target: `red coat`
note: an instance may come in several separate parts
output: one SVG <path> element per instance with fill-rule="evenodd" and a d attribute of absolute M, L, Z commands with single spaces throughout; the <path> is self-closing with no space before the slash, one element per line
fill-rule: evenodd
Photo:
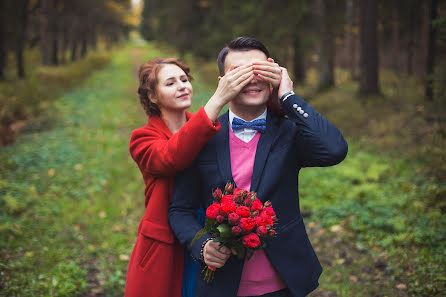
<path fill-rule="evenodd" d="M 137 239 L 131 255 L 128 268 L 125 292 L 125 297 L 180 297 L 181 293 L 184 258 L 184 248 L 175 237 L 168 223 L 168 211 L 173 189 L 174 177 L 177 172 L 186 168 L 192 163 L 205 144 L 221 129 L 218 120 L 214 127 L 202 107 L 195 115 L 187 113 L 188 121 L 174 136 L 161 119 L 155 116 L 150 118 L 147 125 L 133 131 L 130 140 L 130 153 L 141 171 L 146 185 L 145 190 L 145 213 L 138 227 Z"/>

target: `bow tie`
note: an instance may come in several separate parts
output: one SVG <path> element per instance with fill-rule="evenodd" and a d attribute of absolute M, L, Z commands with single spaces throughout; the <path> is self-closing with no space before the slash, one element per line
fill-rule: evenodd
<path fill-rule="evenodd" d="M 249 122 L 248 122 L 236 117 L 234 117 L 232 123 L 232 130 L 234 131 L 239 130 L 245 128 L 250 128 L 258 131 L 262 133 L 264 133 L 266 129 L 266 120 L 264 119 L 259 119 Z"/>

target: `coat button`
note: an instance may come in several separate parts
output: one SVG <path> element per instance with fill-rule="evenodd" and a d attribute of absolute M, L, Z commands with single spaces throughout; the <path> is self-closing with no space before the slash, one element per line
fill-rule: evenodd
<path fill-rule="evenodd" d="M 304 112 L 302 109 L 300 110 L 299 111 L 300 114 L 304 114 Z"/>
<path fill-rule="evenodd" d="M 309 115 L 306 113 L 303 114 L 304 118 L 308 118 Z"/>
<path fill-rule="evenodd" d="M 293 104 L 293 108 L 298 108 L 298 105 L 297 104 Z"/>
<path fill-rule="evenodd" d="M 301 107 L 297 107 L 297 111 L 299 111 L 299 112 L 303 109 Z"/>

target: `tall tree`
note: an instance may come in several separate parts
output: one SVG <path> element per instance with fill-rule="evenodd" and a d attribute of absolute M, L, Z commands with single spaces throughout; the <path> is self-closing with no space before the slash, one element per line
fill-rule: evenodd
<path fill-rule="evenodd" d="M 334 56 L 335 52 L 333 27 L 328 16 L 327 0 L 316 0 L 317 9 L 316 7 L 319 31 L 319 40 L 320 40 L 318 48 L 319 55 L 319 59 L 318 68 L 319 76 L 318 89 L 325 89 L 334 86 Z"/>
<path fill-rule="evenodd" d="M 6 54 L 5 29 L 5 10 L 6 12 L 5 5 L 5 1 L 0 1 L 0 80 L 4 79 L 4 71 L 6 64 Z"/>
<path fill-rule="evenodd" d="M 379 93 L 378 79 L 378 39 L 377 30 L 378 8 L 378 0 L 363 0 L 360 4 L 360 29 L 359 27 L 360 35 L 360 84 L 359 91 L 360 95 L 370 95 Z"/>
<path fill-rule="evenodd" d="M 434 74 L 435 59 L 436 53 L 436 48 L 435 43 L 436 41 L 437 29 L 433 22 L 437 17 L 438 0 L 429 0 L 430 21 L 428 42 L 427 49 L 427 57 L 426 70 L 427 76 L 425 82 L 425 99 L 432 101 L 433 99 L 433 81 L 432 77 Z"/>
<path fill-rule="evenodd" d="M 347 54 L 350 59 L 349 64 L 350 72 L 352 79 L 356 79 L 358 75 L 357 74 L 356 42 L 357 42 L 354 28 L 357 26 L 357 21 L 358 16 L 357 11 L 357 0 L 346 0 L 346 24 L 347 24 L 345 40 L 346 40 L 346 44 Z"/>
<path fill-rule="evenodd" d="M 17 74 L 19 78 L 24 78 L 25 74 L 23 57 L 25 44 L 26 40 L 26 32 L 28 21 L 29 0 L 19 0 L 21 1 L 16 1 L 16 5 L 18 5 L 18 28 L 16 44 L 15 52 L 16 54 Z"/>

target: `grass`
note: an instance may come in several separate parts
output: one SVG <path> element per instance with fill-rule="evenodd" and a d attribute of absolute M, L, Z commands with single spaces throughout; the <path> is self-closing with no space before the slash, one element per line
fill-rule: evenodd
<path fill-rule="evenodd" d="M 122 296 L 128 260 L 135 240 L 137 227 L 144 210 L 143 179 L 128 152 L 129 132 L 147 122 L 136 95 L 136 68 L 144 61 L 155 56 L 174 56 L 175 52 L 140 42 L 133 42 L 113 55 L 110 65 L 89 77 L 82 86 L 72 89 L 50 105 L 49 114 L 57 114 L 58 120 L 51 130 L 26 132 L 15 144 L 0 149 L 0 296 Z M 336 77 L 344 78 L 336 88 L 321 94 L 312 93 L 311 81 L 304 90 L 311 103 L 348 135 L 350 149 L 346 161 L 332 168 L 308 168 L 302 170 L 300 182 L 302 208 L 310 237 L 325 269 L 320 282 L 320 288 L 311 296 L 440 296 L 445 289 L 445 255 L 446 223 L 443 213 L 435 202 L 444 190 L 444 185 L 426 175 L 425 162 L 393 150 L 393 144 L 400 150 L 413 142 L 398 144 L 399 135 L 393 135 L 397 129 L 382 125 L 383 117 L 396 128 L 407 115 L 396 115 L 386 108 L 372 120 L 374 103 L 357 104 L 355 94 L 356 86 L 342 73 Z M 212 94 L 215 87 L 213 66 L 187 57 L 194 76 L 194 109 L 204 104 Z M 389 96 L 387 87 L 382 89 L 388 97 L 375 99 L 384 107 L 389 99 L 396 107 L 401 100 L 409 101 L 402 107 L 405 112 L 418 107 L 406 95 L 417 94 L 418 86 L 414 85 L 414 91 L 407 90 L 398 100 L 399 90 Z"/>
<path fill-rule="evenodd" d="M 5 75 L 6 79 L 0 82 L 0 144 L 8 144 L 13 143 L 21 131 L 40 130 L 49 129 L 55 118 L 55 115 L 47 113 L 47 109 L 51 107 L 52 103 L 56 99 L 69 89 L 79 84 L 94 71 L 102 68 L 109 63 L 112 53 L 99 49 L 97 51 L 89 53 L 86 57 L 64 65 L 54 66 L 40 66 L 40 55 L 36 49 L 28 49 L 25 56 L 26 76 L 24 79 L 17 79 L 12 67 L 8 67 Z M 11 58 L 8 64 L 13 64 Z"/>

